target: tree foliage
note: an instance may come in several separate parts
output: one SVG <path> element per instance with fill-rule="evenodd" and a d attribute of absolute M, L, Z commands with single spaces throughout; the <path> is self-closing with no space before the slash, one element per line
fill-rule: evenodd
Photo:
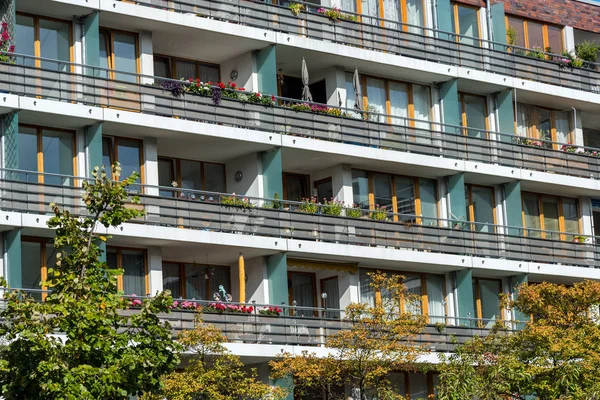
<path fill-rule="evenodd" d="M 361 400 L 376 399 L 402 399 L 390 380 L 390 373 L 395 371 L 413 369 L 421 350 L 413 341 L 415 336 L 422 331 L 425 324 L 425 318 L 410 312 L 421 299 L 410 293 L 402 281 L 404 277 L 397 275 L 390 276 L 379 272 L 371 274 L 373 288 L 378 293 L 384 294 L 374 306 L 363 303 L 352 303 L 345 309 L 345 328 L 328 337 L 326 346 L 331 351 L 327 357 L 319 357 L 315 354 L 306 353 L 296 356 L 289 354 L 284 354 L 270 363 L 273 378 L 292 377 L 295 392 L 304 393 L 315 390 L 328 399 L 345 398 L 343 393 L 339 393 L 335 388 L 346 385 L 356 389 Z"/>
<path fill-rule="evenodd" d="M 143 396 L 141 400 L 228 400 L 241 399 L 246 400 L 266 398 L 276 400 L 285 398 L 286 394 L 282 388 L 275 388 L 258 380 L 256 369 L 246 370 L 239 356 L 231 353 L 223 346 L 227 339 L 218 328 L 211 325 L 204 324 L 198 315 L 196 322 L 196 327 L 192 330 L 182 331 L 177 339 L 183 350 L 182 356 L 184 363 L 188 365 L 181 370 L 170 373 L 163 378 L 164 389 L 160 392 L 148 393 Z"/>
<path fill-rule="evenodd" d="M 600 365 L 600 326 L 597 319 L 597 311 L 600 304 L 600 282 L 584 281 L 569 287 L 552 283 L 524 284 L 518 288 L 518 298 L 512 302 L 505 298 L 504 303 L 532 317 L 522 330 L 510 333 L 498 324 L 486 338 L 476 338 L 459 347 L 456 353 L 445 358 L 445 362 L 439 366 L 440 374 L 439 398 L 443 400 L 454 400 L 472 398 L 487 400 L 527 399 L 533 394 L 541 399 L 587 400 L 600 398 L 600 381 L 597 376 Z"/>
<path fill-rule="evenodd" d="M 3 399 L 120 399 L 146 391 L 159 389 L 161 383 L 160 376 L 173 370 L 178 363 L 177 348 L 172 339 L 170 327 L 160 322 L 156 313 L 167 312 L 172 301 L 168 292 L 157 293 L 154 298 L 142 302 L 140 311 L 131 316 L 122 315 L 130 304 L 117 289 L 117 277 L 124 271 L 111 269 L 101 258 L 102 251 L 99 245 L 108 239 L 97 232 L 98 225 L 114 227 L 142 215 L 142 211 L 128 205 L 139 202 L 138 198 L 129 196 L 127 188 L 139 178 L 136 173 L 121 181 L 111 181 L 103 168 L 95 167 L 92 180 L 83 182 L 84 217 L 78 217 L 52 203 L 54 215 L 48 222 L 48 226 L 55 229 L 56 267 L 48 270 L 48 280 L 42 284 L 50 290 L 43 302 L 36 301 L 31 295 L 19 290 L 8 291 L 5 295 L 6 308 L 0 315 L 6 322 L 0 326 L 0 336 L 7 344 L 0 352 L 0 385 Z M 116 163 L 112 172 L 117 178 L 122 170 Z"/>

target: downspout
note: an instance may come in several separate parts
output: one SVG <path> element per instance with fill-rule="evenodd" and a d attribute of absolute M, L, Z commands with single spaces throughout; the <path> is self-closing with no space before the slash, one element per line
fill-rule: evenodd
<path fill-rule="evenodd" d="M 434 33 L 435 34 L 431 36 L 436 36 L 436 32 L 438 29 L 437 9 L 437 0 L 431 0 L 432 12 L 432 18 Z"/>
<path fill-rule="evenodd" d="M 493 34 L 492 22 L 491 9 L 491 0 L 486 0 L 486 17 L 487 21 L 488 39 L 489 42 L 493 42 L 494 39 Z"/>
<path fill-rule="evenodd" d="M 572 107 L 571 108 L 573 111 L 573 141 L 574 143 L 572 144 L 576 144 L 577 140 L 577 115 L 576 108 Z M 585 146 L 585 143 L 584 144 Z"/>

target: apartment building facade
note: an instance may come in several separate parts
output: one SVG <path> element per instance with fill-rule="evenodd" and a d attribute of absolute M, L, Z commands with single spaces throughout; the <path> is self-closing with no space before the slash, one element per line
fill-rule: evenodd
<path fill-rule="evenodd" d="M 515 317 L 498 303 L 498 293 L 512 293 L 518 283 L 549 281 L 568 284 L 585 279 L 598 279 L 600 227 L 600 68 L 590 60 L 576 65 L 576 45 L 600 41 L 600 6 L 592 1 L 574 1 L 326 0 L 303 3 L 227 0 L 1 0 L 6 42 L 15 52 L 0 55 L 0 91 L 2 183 L 2 273 L 11 286 L 37 290 L 53 262 L 52 231 L 46 227 L 50 201 L 81 212 L 80 187 L 95 166 L 121 162 L 124 175 L 140 172 L 138 192 L 147 216 L 109 232 L 113 236 L 106 250 L 107 263 L 125 269 L 120 285 L 126 294 L 149 295 L 169 288 L 175 298 L 211 301 L 221 286 L 235 302 L 284 307 L 280 317 L 208 315 L 206 320 L 224 328 L 232 341 L 229 347 L 268 379 L 267 361 L 283 350 L 328 352 L 323 344 L 328 334 L 340 328 L 343 307 L 355 301 L 376 302 L 367 273 L 376 269 L 404 275 L 407 286 L 423 300 L 414 312 L 428 315 L 429 326 L 419 340 L 435 351 L 451 351 L 450 334 L 465 338 L 484 333 L 493 321 Z M 397 372 L 398 389 L 413 399 L 434 397 L 436 375 Z M 301 202 L 314 196 L 320 204 L 311 208 Z M 305 88 L 311 91 L 312 103 L 302 99 Z M 174 317 L 181 326 L 187 318 L 183 313 Z M 222 94 L 216 101 L 208 83 Z M 437 323 L 449 327 L 444 333 L 434 329 Z"/>

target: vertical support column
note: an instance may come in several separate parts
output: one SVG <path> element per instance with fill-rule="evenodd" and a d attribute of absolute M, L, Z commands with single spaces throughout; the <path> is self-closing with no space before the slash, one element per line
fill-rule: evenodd
<path fill-rule="evenodd" d="M 281 198 L 283 198 L 282 166 L 281 148 L 276 148 L 272 150 L 261 153 L 263 181 L 263 196 L 267 198 L 273 198 L 276 193 Z"/>
<path fill-rule="evenodd" d="M 143 31 L 139 33 L 140 49 L 140 73 L 146 76 L 141 79 L 141 84 L 151 84 L 155 81 L 150 77 L 154 76 L 154 68 L 153 49 L 152 32 L 147 31 Z"/>
<path fill-rule="evenodd" d="M 287 304 L 289 300 L 288 291 L 287 264 L 287 257 L 285 253 L 279 253 L 266 257 L 269 298 L 269 304 L 279 305 L 283 303 Z"/>
<path fill-rule="evenodd" d="M 516 288 L 520 285 L 528 282 L 528 278 L 526 274 L 518 274 L 520 275 L 511 276 L 510 279 L 511 288 L 510 286 L 511 293 L 513 300 L 517 298 L 518 292 L 517 294 Z M 520 311 L 515 309 L 513 312 L 514 316 L 513 319 L 519 321 L 516 327 L 518 329 L 522 329 L 529 318 L 528 316 Z"/>
<path fill-rule="evenodd" d="M 239 254 L 238 266 L 239 288 L 239 302 L 241 303 L 245 303 L 246 301 L 246 284 L 245 279 L 246 275 L 245 270 L 245 262 L 244 257 L 242 253 Z"/>
<path fill-rule="evenodd" d="M 147 251 L 148 259 L 148 282 L 147 295 L 153 296 L 158 293 L 163 291 L 162 261 L 161 247 L 149 247 Z"/>
<path fill-rule="evenodd" d="M 14 229 L 5 233 L 6 241 L 7 266 L 6 275 L 6 279 L 10 287 L 15 288 L 22 288 L 22 272 L 21 249 L 21 229 Z"/>
<path fill-rule="evenodd" d="M 7 169 L 18 169 L 19 165 L 18 138 L 18 128 L 19 124 L 18 120 L 18 112 L 14 111 L 7 114 L 2 118 L 2 166 Z"/>
<path fill-rule="evenodd" d="M 87 162 L 87 171 L 86 176 L 90 177 L 93 170 L 96 166 L 100 166 L 103 164 L 102 143 L 102 134 L 103 126 L 101 121 L 94 124 L 84 128 L 85 139 L 85 150 Z M 106 166 L 107 171 L 110 171 L 111 167 L 110 165 Z"/>
<path fill-rule="evenodd" d="M 445 124 L 457 126 L 457 127 L 461 125 L 458 91 L 457 79 L 452 79 L 442 83 L 440 92 L 441 98 L 443 122 Z M 453 134 L 461 134 L 461 130 L 458 128 L 450 127 L 446 127 L 445 132 Z"/>
<path fill-rule="evenodd" d="M 260 50 L 256 51 L 256 64 L 257 72 L 258 90 L 262 93 L 273 95 L 277 95 L 277 77 L 276 54 L 276 49 L 274 45 L 271 45 Z"/>
<path fill-rule="evenodd" d="M 509 227 L 506 234 L 518 236 L 516 235 L 521 235 L 522 221 L 522 211 L 521 190 L 520 181 L 514 181 L 516 182 L 511 182 L 504 185 L 505 199 L 504 199 L 506 207 L 505 208 L 506 222 Z"/>
<path fill-rule="evenodd" d="M 566 49 L 570 52 L 574 52 L 575 50 L 575 45 L 574 30 L 572 26 L 565 26 L 563 29 L 563 41 Z"/>
<path fill-rule="evenodd" d="M 513 89 L 506 89 L 495 94 L 496 100 L 497 113 L 496 113 L 498 121 L 497 122 L 498 131 L 505 135 L 500 135 L 499 141 L 510 143 L 512 138 L 508 135 L 515 135 L 515 127 L 514 123 L 515 119 L 513 97 Z"/>
<path fill-rule="evenodd" d="M 100 66 L 100 42 L 99 19 L 99 11 L 94 11 L 85 17 L 83 23 L 83 58 L 84 64 L 95 67 Z M 91 76 L 102 76 L 99 70 L 86 69 L 85 74 Z"/>
<path fill-rule="evenodd" d="M 466 221 L 468 220 L 466 212 L 465 192 L 464 175 L 462 172 L 448 177 L 448 189 L 450 206 L 449 204 L 450 214 L 447 219 L 453 220 Z"/>
<path fill-rule="evenodd" d="M 507 29 L 505 21 L 504 3 L 497 3 L 492 5 L 491 6 L 490 11 L 491 19 L 492 29 L 491 29 L 493 37 L 488 39 L 494 41 L 494 49 L 500 51 L 505 51 L 506 38 L 506 29 Z"/>
<path fill-rule="evenodd" d="M 471 326 L 471 320 L 461 318 L 475 318 L 475 306 L 474 304 L 472 270 L 470 269 L 465 269 L 456 272 L 457 290 L 458 314 L 459 319 L 458 321 L 458 325 L 464 325 Z"/>
<path fill-rule="evenodd" d="M 437 14 L 437 18 L 438 28 L 440 31 L 452 33 L 452 22 L 453 14 L 450 0 L 438 0 L 436 10 Z M 453 35 L 448 34 L 438 33 L 440 39 L 447 40 L 452 40 Z"/>
<path fill-rule="evenodd" d="M 348 93 L 346 90 L 345 70 L 340 67 L 335 67 L 328 69 L 325 75 L 327 98 L 327 104 L 334 107 L 339 107 L 337 106 L 345 107 L 347 96 L 354 96 L 354 93 Z"/>
<path fill-rule="evenodd" d="M 340 309 L 345 309 L 348 305 L 352 303 L 356 303 L 360 301 L 359 296 L 359 275 L 358 270 L 346 273 L 338 275 L 338 281 L 340 297 Z"/>

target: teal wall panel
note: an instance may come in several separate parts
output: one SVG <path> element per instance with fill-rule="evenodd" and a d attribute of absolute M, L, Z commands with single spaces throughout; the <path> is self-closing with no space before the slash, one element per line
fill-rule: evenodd
<path fill-rule="evenodd" d="M 461 125 L 460 107 L 458 93 L 458 85 L 456 79 L 452 79 L 441 84 L 441 97 L 443 112 L 443 120 L 444 124 L 459 126 Z M 448 133 L 457 134 L 462 134 L 462 130 L 458 128 L 446 127 L 445 131 Z"/>
<path fill-rule="evenodd" d="M 457 291 L 458 313 L 458 318 L 476 318 L 475 314 L 473 284 L 472 273 L 471 269 L 464 269 L 456 273 L 457 283 Z M 470 326 L 471 322 L 468 320 L 460 320 L 458 325 L 465 325 Z"/>
<path fill-rule="evenodd" d="M 513 97 L 513 89 L 507 89 L 500 92 L 496 93 L 496 100 L 498 120 L 498 131 L 501 133 L 514 136 L 515 132 L 514 121 L 515 121 Z M 512 136 L 501 135 L 499 139 L 503 142 L 512 142 Z"/>
<path fill-rule="evenodd" d="M 103 162 L 102 151 L 102 133 L 103 127 L 101 122 L 85 127 L 86 154 L 87 158 L 88 176 L 91 176 L 91 172 L 95 166 L 101 166 Z M 111 166 L 105 166 L 109 174 Z"/>
<path fill-rule="evenodd" d="M 99 11 L 93 11 L 92 13 L 85 17 L 83 26 L 84 46 L 84 60 L 86 65 L 95 66 L 95 67 L 100 66 L 100 40 L 99 17 Z M 99 71 L 92 69 L 86 69 L 86 75 L 95 76 L 103 76 Z"/>
<path fill-rule="evenodd" d="M 263 196 L 270 199 L 276 194 L 281 198 L 283 198 L 283 185 L 282 178 L 283 174 L 282 167 L 281 148 L 277 148 L 272 150 L 264 152 L 261 155 L 263 182 Z"/>
<path fill-rule="evenodd" d="M 507 233 L 511 235 L 521 235 L 521 230 L 517 228 L 522 228 L 522 213 L 521 190 L 520 181 L 515 181 L 504 185 L 505 191 L 505 200 L 506 208 L 505 212 L 507 217 L 507 226 L 516 228 L 509 228 Z"/>
<path fill-rule="evenodd" d="M 276 53 L 276 47 L 272 45 L 256 51 L 256 60 L 258 84 L 258 90 L 262 93 L 273 95 L 277 95 L 277 76 Z"/>
<path fill-rule="evenodd" d="M 464 173 L 460 173 L 448 177 L 448 187 L 450 206 L 450 212 L 449 219 L 463 221 L 467 221 L 465 193 Z"/>
<path fill-rule="evenodd" d="M 500 51 L 505 51 L 505 46 L 503 46 L 506 42 L 506 29 L 504 7 L 504 3 L 497 3 L 492 5 L 490 9 L 493 39 L 494 43 L 499 43 L 494 45 L 494 49 Z"/>
<path fill-rule="evenodd" d="M 287 304 L 289 300 L 288 293 L 287 262 L 287 257 L 285 253 L 280 253 L 266 257 L 267 271 L 267 275 L 269 290 L 269 304 L 279 305 L 283 303 Z"/>
<path fill-rule="evenodd" d="M 22 270 L 21 247 L 21 229 L 14 229 L 5 233 L 6 235 L 6 249 L 5 249 L 7 256 L 7 276 L 6 278 L 10 287 L 15 288 L 22 288 Z"/>

